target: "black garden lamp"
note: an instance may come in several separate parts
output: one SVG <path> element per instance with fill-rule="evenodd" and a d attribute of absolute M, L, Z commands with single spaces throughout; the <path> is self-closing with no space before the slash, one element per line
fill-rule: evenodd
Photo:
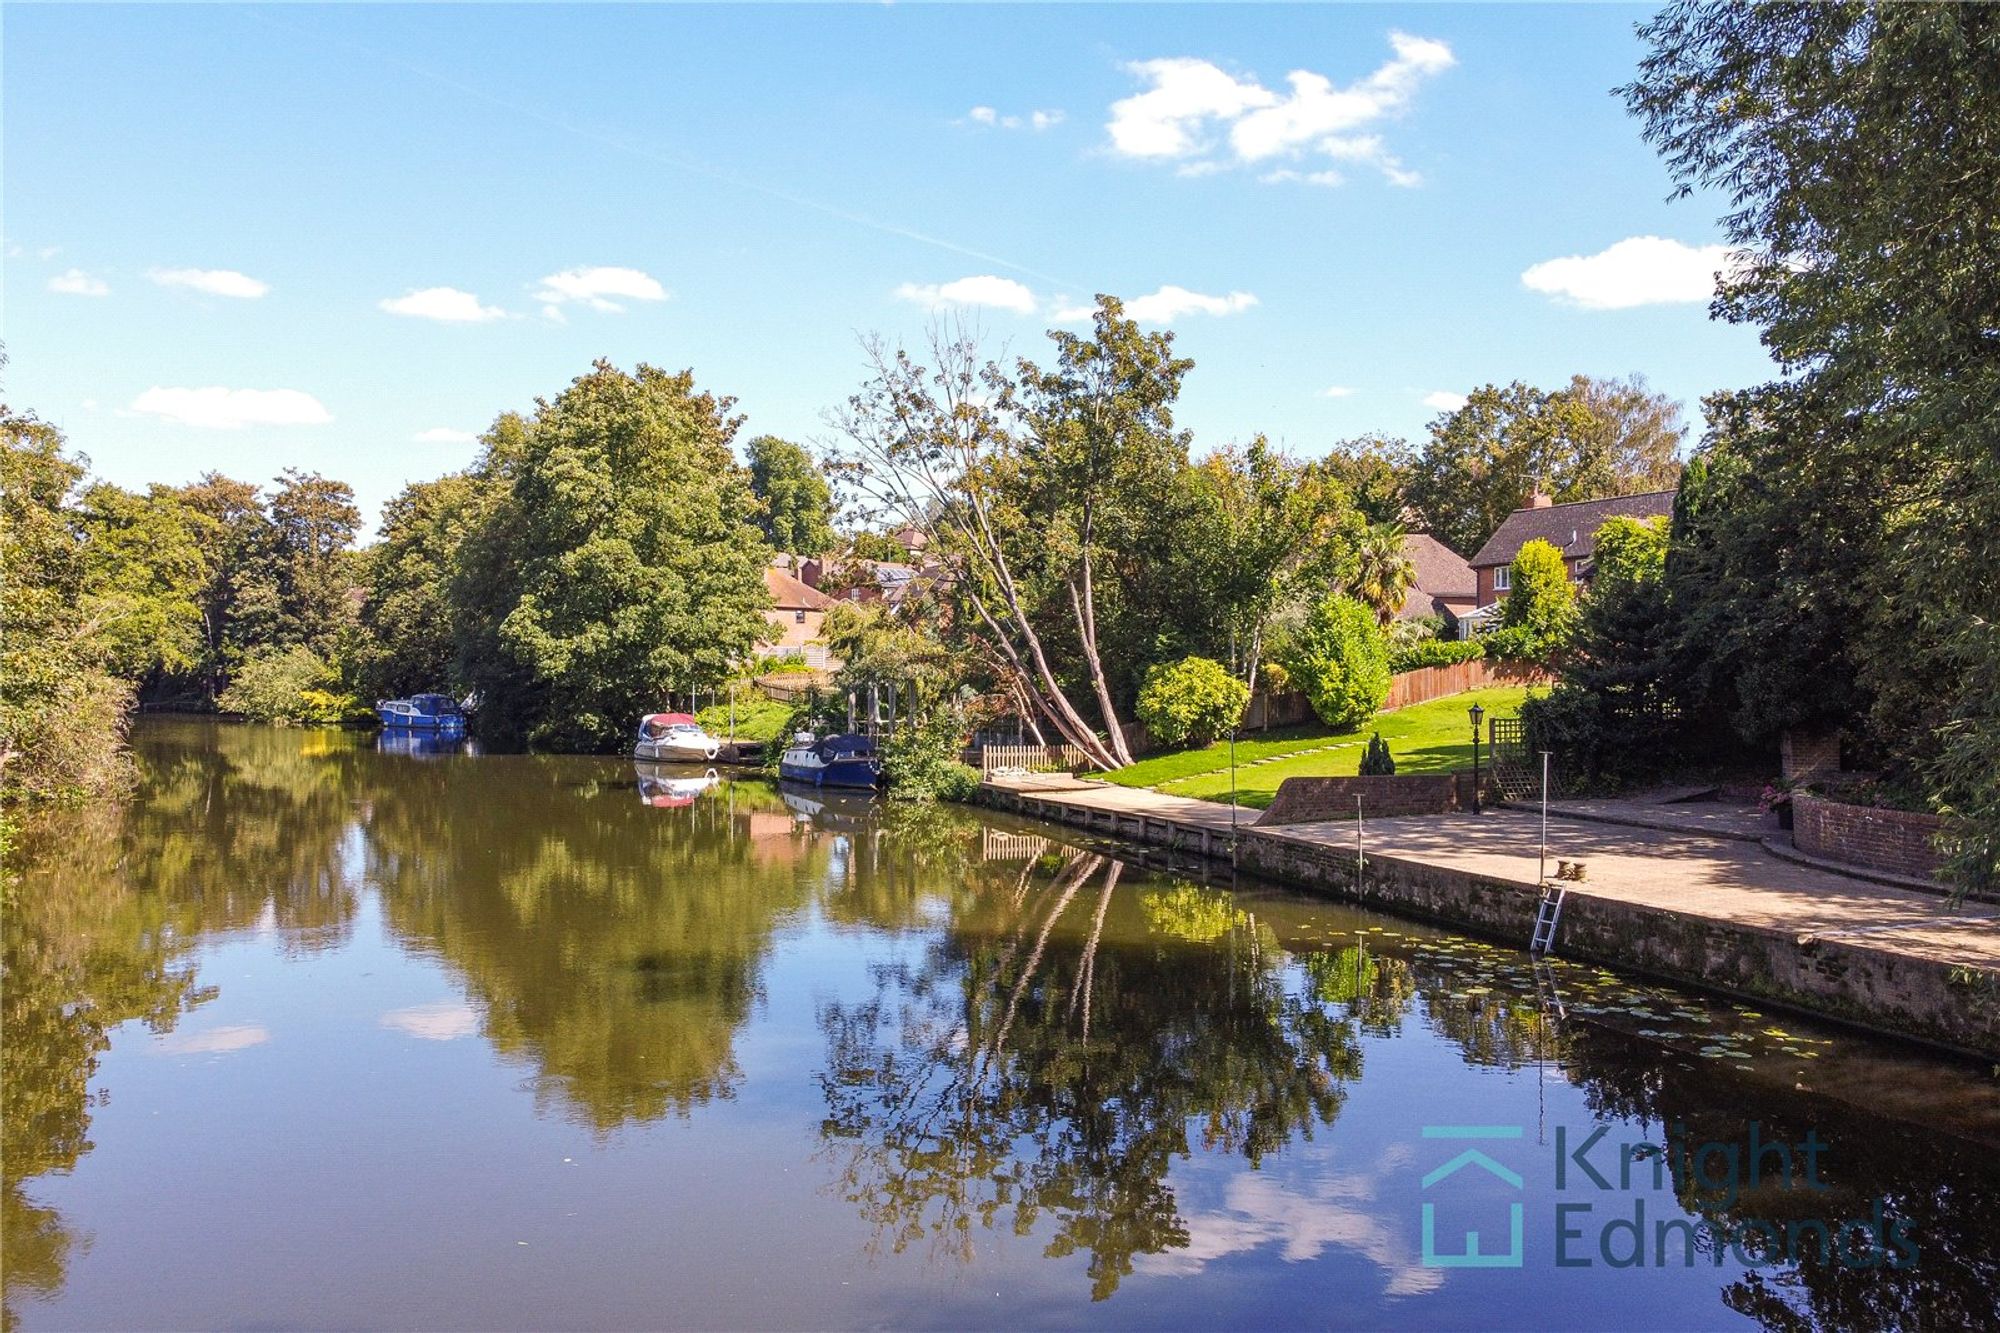
<path fill-rule="evenodd" d="M 1473 732 L 1473 814 L 1478 815 L 1483 813 L 1481 804 L 1479 754 L 1480 732 L 1485 710 L 1475 702 L 1468 710 Z"/>

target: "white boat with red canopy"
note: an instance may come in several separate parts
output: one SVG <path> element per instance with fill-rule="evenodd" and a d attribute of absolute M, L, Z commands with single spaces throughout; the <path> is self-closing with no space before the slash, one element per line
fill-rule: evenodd
<path fill-rule="evenodd" d="M 712 762 L 719 753 L 723 742 L 705 731 L 691 714 L 670 712 L 644 715 L 640 723 L 633 753 L 634 759 L 664 762 Z"/>

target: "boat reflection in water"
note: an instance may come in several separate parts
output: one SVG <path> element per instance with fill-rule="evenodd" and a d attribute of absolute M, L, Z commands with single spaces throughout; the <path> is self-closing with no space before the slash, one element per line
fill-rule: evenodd
<path fill-rule="evenodd" d="M 459 731 L 397 727 L 386 727 L 377 734 L 376 747 L 379 753 L 421 758 L 464 755 L 475 756 L 479 753 L 478 744 Z"/>
<path fill-rule="evenodd" d="M 714 768 L 696 769 L 691 766 L 644 762 L 633 764 L 641 803 L 657 808 L 677 808 L 692 805 L 698 797 L 716 787 L 720 780 L 718 772 Z"/>

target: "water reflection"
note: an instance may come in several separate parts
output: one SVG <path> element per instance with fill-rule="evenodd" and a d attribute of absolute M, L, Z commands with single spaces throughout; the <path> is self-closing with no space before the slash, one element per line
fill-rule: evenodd
<path fill-rule="evenodd" d="M 970 896 L 954 911 L 953 930 L 916 964 L 883 967 L 871 1000 L 825 1005 L 827 1118 L 822 1131 L 839 1159 L 839 1189 L 873 1224 L 876 1244 L 898 1251 L 918 1242 L 965 1261 L 973 1256 L 976 1227 L 1002 1226 L 1024 1235 L 1047 1220 L 1049 1257 L 1085 1252 L 1093 1299 L 1109 1297 L 1140 1256 L 1188 1246 L 1190 1238 L 1167 1173 L 1196 1146 L 1239 1154 L 1249 1162 L 1333 1122 L 1362 1063 L 1352 1023 L 1285 990 L 1266 929 L 1223 899 L 1187 885 L 1148 894 L 1117 894 L 1122 865 L 1101 855 L 1075 852 L 1033 861 L 1006 891 Z"/>
<path fill-rule="evenodd" d="M 1537 967 L 1517 952 L 1267 889 L 1231 892 L 950 808 L 884 806 L 860 797 L 731 782 L 706 771 L 551 757 L 462 755 L 379 747 L 370 737 L 165 722 L 142 731 L 144 798 L 126 808 L 77 811 L 32 830 L 6 923 L 0 988 L 6 1319 L 60 1300 L 87 1270 L 127 1293 L 135 1323 L 222 1322 L 144 1304 L 154 1270 L 91 1238 L 127 1216 L 146 1218 L 162 1200 L 98 1177 L 95 1195 L 57 1187 L 89 1166 L 115 1048 L 173 1057 L 146 1061 L 153 1088 L 178 1088 L 222 1122 L 180 1072 L 277 1053 L 280 1019 L 216 1003 L 240 974 L 211 964 L 225 945 L 266 951 L 301 1014 L 335 1007 L 330 984 L 367 990 L 365 1024 L 320 1034 L 345 1079 L 387 1079 L 407 1100 L 373 1145 L 390 1155 L 496 1101 L 533 1110 L 629 1172 L 643 1208 L 612 1208 L 613 1186 L 571 1199 L 580 1244 L 613 1251 L 636 1230 L 673 1230 L 682 1284 L 702 1282 L 769 1231 L 818 1207 L 808 1239 L 854 1281 L 836 1307 L 823 1286 L 774 1289 L 773 1322 L 903 1322 L 997 1259 L 990 1240 L 1025 1237 L 1029 1257 L 1009 1261 L 1048 1319 L 1108 1310 L 1139 1322 L 1194 1322 L 1159 1284 L 1222 1284 L 1254 1271 L 1273 1293 L 1262 1314 L 1323 1310 L 1315 1294 L 1345 1261 L 1377 1273 L 1381 1297 L 1414 1323 L 1476 1323 L 1491 1309 L 1416 1257 L 1414 1127 L 1430 1105 L 1592 1115 L 1636 1136 L 1740 1139 L 1753 1119 L 1767 1135 L 1828 1141 L 1830 1192 L 1811 1205 L 1836 1217 L 1867 1215 L 1877 1201 L 1920 1239 L 1925 1260 L 1913 1270 L 1863 1269 L 1808 1252 L 1794 1262 L 1751 1268 L 1728 1256 L 1674 1274 L 1681 1323 L 1726 1314 L 1778 1329 L 2000 1325 L 2000 1097 L 1975 1071 L 1562 961 Z M 564 1289 L 576 1322 L 646 1322 L 628 1301 L 677 1275 L 611 1263 Z M 774 1164 L 731 1231 L 724 1206 L 683 1202 L 702 1179 L 677 1166 L 708 1151 Z M 1765 1191 L 1722 1203 L 1678 1175 L 1662 1204 L 1721 1226 L 1797 1221 L 1798 1198 Z M 277 1302 L 238 1322 L 322 1322 L 328 1269 L 259 1284 Z M 185 1117 L 159 1142 L 257 1199 L 253 1170 Z M 464 1078 L 497 1060 L 498 1088 L 433 1112 L 427 1059 Z M 543 1285 L 510 1286 L 470 1260 L 427 1279 L 470 1301 L 493 1289 L 530 1302 Z M 434 1183 L 503 1204 L 540 1197 L 503 1168 Z M 188 1256 L 199 1259 L 236 1221 L 189 1206 Z M 300 1075 L 232 1073 L 204 1095 L 256 1098 L 258 1080 Z M 374 948 L 387 962 L 309 982 L 315 967 Z M 352 1165 L 361 1193 L 404 1188 L 401 1177 Z M 441 1243 L 423 1229 L 382 1233 L 397 1254 Z M 990 1323 L 1008 1312 L 955 1305 L 939 1319 Z M 560 1316 L 529 1303 L 487 1317 L 532 1323 Z M 346 1233 L 325 1257 L 334 1273 L 361 1233 Z M 1510 1290 L 1533 1300 L 1547 1256 Z M 419 1322 L 410 1306 L 379 1310 L 375 1322 Z M 1359 1295 L 1356 1318 L 1389 1318 Z"/>

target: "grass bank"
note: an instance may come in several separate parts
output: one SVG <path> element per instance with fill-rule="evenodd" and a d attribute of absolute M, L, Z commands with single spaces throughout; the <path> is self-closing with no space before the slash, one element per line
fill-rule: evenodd
<path fill-rule="evenodd" d="M 1349 776 L 1355 774 L 1370 734 L 1380 732 L 1403 773 L 1441 772 L 1470 767 L 1472 750 L 1468 709 L 1476 702 L 1490 714 L 1507 715 L 1516 712 L 1530 691 L 1524 687 L 1498 687 L 1472 691 L 1379 715 L 1360 729 L 1337 733 L 1321 725 L 1276 729 L 1237 742 L 1235 782 L 1239 804 L 1260 809 L 1269 805 L 1284 778 L 1296 776 Z M 1110 782 L 1195 798 L 1228 801 L 1230 788 L 1230 748 L 1225 740 L 1202 749 L 1158 755 L 1104 775 Z"/>

